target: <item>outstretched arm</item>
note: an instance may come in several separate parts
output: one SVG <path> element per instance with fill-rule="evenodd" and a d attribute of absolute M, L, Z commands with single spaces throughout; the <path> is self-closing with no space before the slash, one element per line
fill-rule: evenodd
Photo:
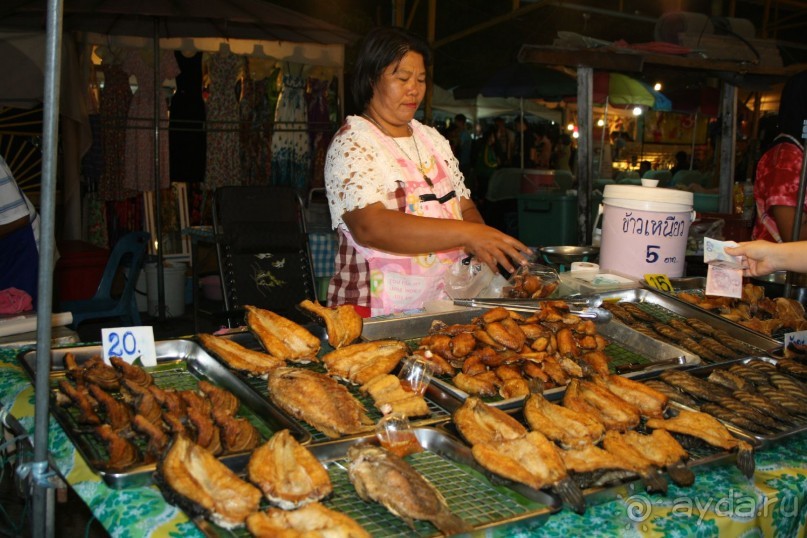
<path fill-rule="evenodd" d="M 784 243 L 778 243 L 759 240 L 741 243 L 736 247 L 725 247 L 726 253 L 736 256 L 745 256 L 747 260 L 747 267 L 744 272 L 749 276 L 757 276 L 769 274 L 778 270 L 785 270 L 801 272 L 807 272 L 807 241 L 800 241 Z"/>

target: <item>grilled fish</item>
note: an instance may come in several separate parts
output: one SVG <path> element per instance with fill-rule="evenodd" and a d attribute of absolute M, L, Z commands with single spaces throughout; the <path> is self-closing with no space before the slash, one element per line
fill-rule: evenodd
<path fill-rule="evenodd" d="M 721 385 L 733 391 L 741 390 L 746 391 L 755 391 L 753 383 L 734 373 L 728 370 L 722 369 L 714 369 L 707 378 L 708 381 Z"/>
<path fill-rule="evenodd" d="M 585 502 L 581 490 L 570 478 L 557 447 L 542 434 L 535 430 L 514 439 L 475 444 L 472 448 L 474 459 L 481 465 L 493 473 L 536 489 L 552 487 L 567 504 L 578 513 L 585 511 Z"/>
<path fill-rule="evenodd" d="M 79 410 L 78 421 L 84 424 L 95 425 L 99 425 L 103 422 L 100 416 L 96 413 L 95 408 L 97 401 L 89 395 L 88 391 L 85 387 L 81 389 L 74 387 L 67 379 L 63 379 L 58 382 L 60 393 L 66 396 L 67 400 L 66 404 L 74 404 Z"/>
<path fill-rule="evenodd" d="M 285 510 L 290 510 L 323 499 L 332 493 L 333 489 L 328 473 L 316 457 L 305 447 L 299 444 L 287 430 L 282 430 L 273 435 L 271 439 L 252 453 L 247 468 L 247 475 L 250 481 L 259 487 L 270 502 Z"/>
<path fill-rule="evenodd" d="M 142 387 L 146 387 L 153 383 L 153 377 L 142 368 L 131 364 L 119 357 L 115 356 L 111 356 L 109 359 L 112 366 L 118 370 L 123 378 Z"/>
<path fill-rule="evenodd" d="M 718 404 L 709 402 L 701 406 L 701 411 L 709 414 L 722 421 L 745 431 L 760 435 L 766 435 L 770 432 L 749 418 L 723 406 Z"/>
<path fill-rule="evenodd" d="M 750 367 L 744 364 L 734 364 L 729 367 L 729 371 L 752 383 L 757 387 L 768 385 L 770 385 L 769 379 L 766 373 Z"/>
<path fill-rule="evenodd" d="M 550 439 L 557 442 L 565 448 L 572 448 L 584 446 L 599 442 L 606 431 L 604 426 L 592 416 L 585 413 L 549 402 L 542 394 L 532 393 L 527 398 L 524 404 L 523 413 L 525 418 L 532 429 L 540 432 Z"/>
<path fill-rule="evenodd" d="M 779 417 L 767 415 L 740 401 L 733 397 L 730 398 L 721 398 L 717 403 L 723 407 L 730 410 L 735 413 L 752 421 L 768 433 L 772 431 L 783 431 L 789 428 L 779 420 Z"/>
<path fill-rule="evenodd" d="M 213 409 L 212 414 L 214 421 L 219 427 L 221 441 L 224 451 L 228 453 L 245 452 L 252 450 L 260 443 L 261 435 L 248 419 L 236 417 L 220 409 Z"/>
<path fill-rule="evenodd" d="M 486 404 L 476 397 L 470 397 L 453 413 L 453 421 L 457 429 L 465 440 L 472 445 L 483 443 L 514 439 L 522 436 L 527 433 L 527 429 L 510 415 L 499 409 Z"/>
<path fill-rule="evenodd" d="M 235 415 L 240 406 L 240 402 L 236 396 L 227 390 L 216 386 L 205 380 L 200 380 L 197 387 L 209 398 L 213 410 L 229 415 Z"/>
<path fill-rule="evenodd" d="M 322 360 L 330 375 L 358 385 L 363 385 L 376 376 L 391 372 L 407 354 L 409 349 L 405 342 L 391 339 L 385 339 L 348 345 L 323 355 Z"/>
<path fill-rule="evenodd" d="M 298 305 L 302 310 L 320 320 L 325 326 L 328 337 L 328 341 L 331 346 L 337 349 L 354 342 L 360 337 L 363 329 L 363 319 L 351 305 L 342 305 L 334 307 L 327 307 L 315 302 L 305 299 Z"/>
<path fill-rule="evenodd" d="M 247 324 L 262 346 L 269 354 L 284 360 L 303 363 L 317 361 L 317 356 L 321 345 L 320 340 L 300 325 L 271 311 L 248 305 L 244 307 L 247 311 L 246 318 Z"/>
<path fill-rule="evenodd" d="M 132 417 L 129 407 L 121 401 L 115 398 L 100 387 L 94 384 L 89 384 L 89 391 L 95 399 L 104 410 L 106 423 L 111 426 L 113 430 L 118 431 L 124 430 L 130 426 Z"/>
<path fill-rule="evenodd" d="M 375 501 L 382 505 L 394 515 L 404 520 L 410 527 L 414 528 L 413 520 L 425 520 L 430 522 L 446 535 L 470 531 L 471 527 L 450 511 L 445 500 L 439 491 L 422 475 L 403 459 L 380 447 L 366 444 L 353 445 L 347 452 L 349 461 L 348 476 L 360 498 L 366 501 Z"/>
<path fill-rule="evenodd" d="M 229 339 L 209 334 L 199 334 L 198 337 L 203 347 L 216 356 L 233 369 L 253 376 L 266 377 L 271 370 L 286 364 L 285 360 L 266 353 L 249 349 Z"/>
<path fill-rule="evenodd" d="M 373 422 L 367 415 L 361 403 L 353 397 L 346 387 L 327 375 L 299 368 L 281 367 L 270 372 L 268 380 L 268 390 L 271 400 L 282 409 L 298 419 L 303 420 L 329 437 L 337 438 L 343 435 L 360 433 L 368 431 Z"/>
<path fill-rule="evenodd" d="M 241 479 L 207 450 L 194 443 L 183 435 L 177 435 L 164 456 L 158 463 L 156 476 L 157 482 L 169 502 L 174 502 L 191 516 L 204 515 L 216 524 L 226 529 L 242 526 L 249 515 L 258 510 L 261 497 L 261 491 Z"/>
<path fill-rule="evenodd" d="M 696 398 L 707 401 L 716 402 L 719 397 L 730 397 L 732 391 L 723 386 L 698 378 L 688 373 L 674 370 L 666 370 L 659 375 L 661 379 L 672 386 L 684 391 Z"/>
<path fill-rule="evenodd" d="M 746 391 L 734 391 L 734 397 L 744 404 L 770 417 L 775 417 L 779 420 L 792 426 L 800 423 L 792 415 L 790 411 L 758 393 L 754 393 Z"/>
<path fill-rule="evenodd" d="M 663 381 L 654 379 L 645 381 L 644 384 L 665 395 L 669 401 L 673 401 L 697 410 L 699 404 L 694 399 Z"/>
<path fill-rule="evenodd" d="M 134 416 L 132 423 L 135 430 L 147 436 L 149 439 L 147 447 L 148 452 L 156 456 L 161 455 L 163 450 L 169 441 L 169 437 L 161 428 L 151 421 L 140 414 Z"/>
<path fill-rule="evenodd" d="M 758 386 L 758 391 L 760 395 L 766 398 L 773 403 L 786 409 L 793 415 L 807 416 L 807 405 L 803 398 L 788 392 L 784 391 L 772 386 Z"/>
<path fill-rule="evenodd" d="M 642 383 L 617 375 L 611 375 L 602 379 L 607 389 L 623 400 L 635 406 L 643 417 L 662 417 L 667 406 L 668 400 L 666 395 Z"/>
<path fill-rule="evenodd" d="M 96 427 L 95 431 L 99 438 L 105 443 L 107 448 L 108 458 L 104 465 L 108 470 L 122 470 L 132 466 L 140 461 L 140 455 L 137 448 L 128 440 L 122 437 L 109 424 L 103 424 Z"/>
<path fill-rule="evenodd" d="M 672 432 L 691 436 L 702 440 L 711 445 L 727 450 L 738 450 L 737 464 L 741 471 L 749 478 L 753 475 L 755 466 L 752 446 L 746 442 L 735 438 L 720 421 L 706 413 L 695 411 L 681 410 L 677 416 L 667 419 L 649 419 L 645 425 L 650 429 L 662 429 Z"/>
<path fill-rule="evenodd" d="M 643 479 L 648 490 L 655 492 L 660 492 L 666 494 L 667 488 L 667 482 L 659 472 L 659 469 L 656 463 L 644 455 L 641 450 L 633 445 L 631 439 L 627 437 L 627 433 L 621 433 L 617 431 L 611 430 L 606 432 L 603 442 L 603 447 L 606 451 L 615 455 L 621 460 L 627 462 Z"/>
<path fill-rule="evenodd" d="M 370 534 L 363 529 L 359 524 L 347 515 L 328 508 L 319 503 L 315 502 L 293 511 L 289 511 L 272 508 L 266 511 L 258 511 L 248 516 L 246 520 L 247 528 L 251 534 L 257 538 L 371 538 Z"/>

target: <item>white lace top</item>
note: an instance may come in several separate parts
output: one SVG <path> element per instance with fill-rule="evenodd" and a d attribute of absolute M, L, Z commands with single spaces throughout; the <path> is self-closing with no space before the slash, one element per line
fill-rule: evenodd
<path fill-rule="evenodd" d="M 394 200 L 387 195 L 398 187 L 398 183 L 404 181 L 404 173 L 397 163 L 396 157 L 374 140 L 379 131 L 367 120 L 358 116 L 349 116 L 331 142 L 326 157 L 324 173 L 333 228 L 343 225 L 342 215 L 346 212 L 378 202 L 382 203 L 390 209 L 397 209 Z M 459 198 L 469 198 L 470 194 L 448 142 L 437 130 L 413 119 L 411 125 L 413 132 L 425 133 L 438 153 L 435 157 L 443 161 L 452 178 L 453 187 Z M 407 156 L 415 158 L 417 154 L 412 137 L 394 139 Z M 422 144 L 418 144 L 420 155 L 425 164 L 430 156 Z"/>

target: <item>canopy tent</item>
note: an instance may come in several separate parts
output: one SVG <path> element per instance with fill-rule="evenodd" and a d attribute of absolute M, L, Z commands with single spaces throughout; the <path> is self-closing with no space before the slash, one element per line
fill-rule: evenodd
<path fill-rule="evenodd" d="M 523 104 L 523 111 L 525 115 L 532 115 L 544 120 L 559 123 L 563 120 L 561 110 L 553 110 L 528 99 L 521 99 L 510 97 L 486 97 L 478 94 L 475 98 L 461 99 L 456 99 L 451 91 L 445 89 L 435 85 L 433 90 L 432 105 L 433 109 L 443 111 L 451 115 L 462 114 L 475 121 L 482 119 L 521 113 Z"/>
<path fill-rule="evenodd" d="M 42 201 L 41 205 L 42 223 L 40 250 L 38 312 L 51 312 L 53 280 L 51 264 L 55 248 L 54 234 L 57 146 L 57 133 L 60 105 L 58 90 L 62 75 L 62 57 L 63 31 L 96 32 L 105 35 L 125 35 L 151 38 L 153 50 L 160 48 L 160 38 L 193 37 L 209 37 L 223 39 L 257 39 L 269 41 L 293 41 L 303 47 L 307 43 L 343 45 L 353 39 L 353 35 L 335 26 L 259 0 L 208 0 L 202 2 L 180 0 L 5 0 L 0 8 L 0 29 L 36 31 L 46 28 L 44 56 Z M 30 476 L 33 499 L 33 536 L 53 536 L 53 510 L 47 507 L 53 498 L 48 492 L 48 434 L 51 331 L 50 316 L 44 315 L 37 327 L 37 356 L 36 360 L 34 450 Z M 159 99 L 155 98 L 154 128 L 155 186 L 159 183 L 159 127 Z M 162 317 L 165 305 L 162 266 L 162 252 L 158 250 L 158 281 L 159 311 Z M 154 96 L 160 95 L 159 61 L 154 61 Z M 160 197 L 156 196 L 157 227 L 160 231 Z"/>

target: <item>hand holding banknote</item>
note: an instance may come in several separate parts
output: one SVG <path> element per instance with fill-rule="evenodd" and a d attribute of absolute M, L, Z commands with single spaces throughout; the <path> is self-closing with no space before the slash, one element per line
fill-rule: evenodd
<path fill-rule="evenodd" d="M 775 243 L 767 241 L 758 240 L 749 242 L 744 242 L 735 247 L 726 247 L 726 253 L 735 256 L 741 256 L 745 258 L 744 271 L 745 276 L 757 276 L 766 275 L 778 270 L 785 270 L 801 272 L 807 272 L 807 241 L 801 241 L 785 243 Z"/>
<path fill-rule="evenodd" d="M 743 258 L 739 256 L 734 256 L 726 252 L 724 248 L 738 246 L 734 241 L 722 241 L 706 237 L 704 237 L 704 261 L 708 266 L 705 294 L 710 295 L 740 298 L 742 293 Z"/>

